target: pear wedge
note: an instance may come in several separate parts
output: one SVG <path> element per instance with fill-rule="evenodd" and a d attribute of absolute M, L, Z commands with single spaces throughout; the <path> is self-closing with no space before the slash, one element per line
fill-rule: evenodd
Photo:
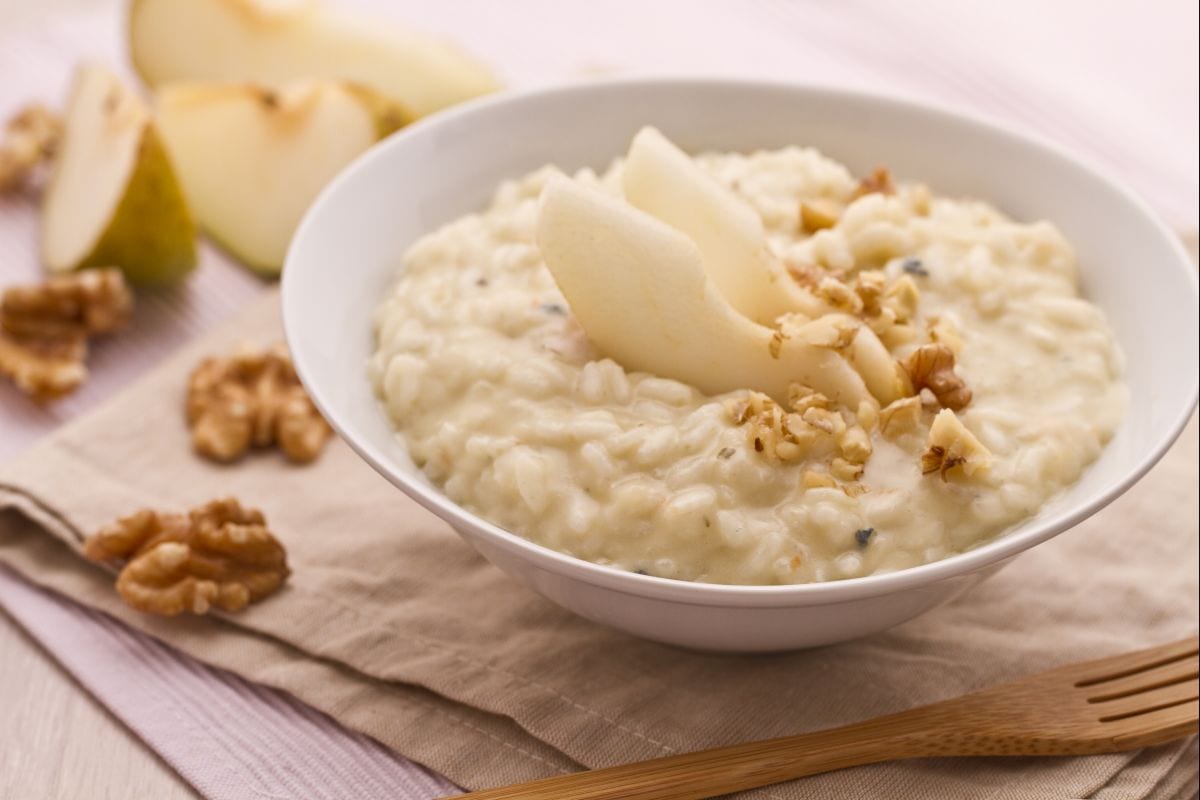
<path fill-rule="evenodd" d="M 424 36 L 399 33 L 382 26 L 328 12 L 312 0 L 131 0 L 128 21 L 129 48 L 134 67 L 145 82 L 153 87 L 180 81 L 229 81 L 280 84 L 304 80 L 342 79 L 366 85 L 419 116 L 499 88 L 490 71 L 456 48 L 440 40 Z"/>
<path fill-rule="evenodd" d="M 166 85 L 157 95 L 156 114 L 163 139 L 178 169 L 183 188 L 201 226 L 218 243 L 257 272 L 270 276 L 279 274 L 293 232 L 310 203 L 331 178 L 367 148 L 408 120 L 407 112 L 367 88 L 332 80 L 270 89 L 247 84 L 195 83 Z"/>
<path fill-rule="evenodd" d="M 822 302 L 795 282 L 770 252 L 760 216 L 754 209 L 712 176 L 655 128 L 645 127 L 633 138 L 622 171 L 622 189 L 628 202 L 686 234 L 700 249 L 709 278 L 734 308 L 752 320 L 771 326 L 783 313 L 798 312 L 814 318 L 825 310 Z"/>
<path fill-rule="evenodd" d="M 41 255 L 48 270 L 55 273 L 96 266 L 119 266 L 133 283 L 163 283 L 178 280 L 196 265 L 195 227 L 171 162 L 159 139 L 148 108 L 105 67 L 87 64 L 77 71 L 67 106 L 63 136 L 43 200 Z"/>
<path fill-rule="evenodd" d="M 870 396 L 860 376 L 837 351 L 800 342 L 742 316 L 719 292 L 706 274 L 702 252 L 688 237 L 662 221 L 619 200 L 560 176 L 549 181 L 542 193 L 536 235 L 544 260 L 584 331 L 600 350 L 628 368 L 682 381 L 712 395 L 739 389 L 760 390 L 784 403 L 791 383 L 799 381 L 852 408 Z"/>

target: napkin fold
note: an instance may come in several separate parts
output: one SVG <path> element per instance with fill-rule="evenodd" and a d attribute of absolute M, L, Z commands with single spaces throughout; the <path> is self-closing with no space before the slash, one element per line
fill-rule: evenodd
<path fill-rule="evenodd" d="M 0 473 L 0 560 L 33 581 L 114 616 L 210 664 L 284 691 L 468 788 L 480 788 L 707 747 L 826 728 L 954 696 L 1061 664 L 1166 642 L 1195 632 L 1197 615 L 1197 427 L 1195 419 L 1156 470 L 1113 505 L 1078 527 L 1027 553 L 974 591 L 895 630 L 859 641 L 794 654 L 763 656 L 702 655 L 645 642 L 577 618 L 517 584 L 482 559 L 447 526 L 404 496 L 336 440 L 313 465 L 298 468 L 270 450 L 225 467 L 192 455 L 181 400 L 189 371 L 202 356 L 229 351 L 242 342 L 270 343 L 281 339 L 277 293 L 271 292 L 235 321 L 185 348 L 161 367 L 89 415 L 65 426 Z M 110 573 L 81 559 L 81 538 L 106 522 L 140 508 L 183 509 L 229 494 L 262 511 L 287 548 L 293 573 L 284 590 L 239 614 L 165 619 L 141 615 L 120 603 Z M 1128 798 L 1185 796 L 1196 787 L 1196 743 L 1195 739 L 1137 752 L 1081 758 L 935 759 L 875 765 L 793 782 L 744 795 L 779 800 L 841 796 L 1000 798 Z"/>

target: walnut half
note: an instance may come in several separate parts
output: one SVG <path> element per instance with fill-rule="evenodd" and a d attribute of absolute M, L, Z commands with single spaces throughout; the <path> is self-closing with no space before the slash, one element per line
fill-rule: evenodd
<path fill-rule="evenodd" d="M 53 277 L 40 284 L 9 287 L 0 298 L 0 374 L 7 377 L 37 402 L 52 400 L 73 391 L 86 380 L 87 341 L 90 336 L 115 332 L 127 324 L 132 312 L 133 298 L 119 269 L 109 268 L 87 270 L 67 275 Z"/>
<path fill-rule="evenodd" d="M 301 463 L 311 462 L 320 454 L 332 432 L 301 386 L 290 358 L 281 346 L 265 351 L 247 350 L 228 358 L 207 358 L 198 365 L 189 379 L 186 403 L 187 418 L 192 430 L 193 445 L 198 453 L 217 461 L 226 462 L 240 458 L 250 447 L 277 444 L 290 460 Z"/>
<path fill-rule="evenodd" d="M 226 611 L 237 611 L 277 590 L 289 575 L 284 548 L 268 529 L 260 511 L 243 508 L 235 499 L 215 500 L 186 514 L 143 510 L 105 526 L 85 541 L 84 554 L 93 561 L 125 561 L 115 586 L 126 603 L 142 612 L 172 616 L 185 612 L 204 614 L 213 606 Z"/>
<path fill-rule="evenodd" d="M 132 312 L 133 297 L 119 268 L 85 270 L 70 274 L 52 277 L 40 284 L 16 286 L 7 289 L 0 300 L 0 324 L 6 332 L 14 336 L 36 338 L 84 337 L 115 332 L 128 325 Z"/>
<path fill-rule="evenodd" d="M 22 185 L 39 164 L 53 156 L 61 137 L 62 121 L 60 117 L 42 105 L 35 104 L 24 109 L 8 121 L 3 138 L 0 142 L 0 195 Z"/>
<path fill-rule="evenodd" d="M 955 352 L 947 345 L 940 342 L 919 347 L 903 360 L 902 365 L 909 376 L 915 391 L 919 393 L 923 388 L 928 388 L 942 407 L 958 411 L 969 404 L 972 398 L 972 392 L 955 370 Z"/>

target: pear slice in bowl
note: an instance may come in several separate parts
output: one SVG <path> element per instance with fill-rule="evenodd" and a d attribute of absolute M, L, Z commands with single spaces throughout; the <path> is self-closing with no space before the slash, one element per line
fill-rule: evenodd
<path fill-rule="evenodd" d="M 158 92 L 156 114 L 165 143 L 178 167 L 183 187 L 200 223 L 211 237 L 254 270 L 267 275 L 279 274 L 291 236 L 310 203 L 331 178 L 358 155 L 409 120 L 407 112 L 366 87 L 335 81 L 292 84 L 278 89 L 246 84 L 204 83 L 171 84 Z"/>
<path fill-rule="evenodd" d="M 782 313 L 799 312 L 811 318 L 819 316 L 826 310 L 822 302 L 794 281 L 769 249 L 761 219 L 755 209 L 699 166 L 692 158 L 653 127 L 645 127 L 633 138 L 622 169 L 622 188 L 628 202 L 686 234 L 701 250 L 708 277 L 729 303 L 746 317 L 765 325 L 772 325 Z"/>
<path fill-rule="evenodd" d="M 119 266 L 133 283 L 165 283 L 182 277 L 196 265 L 195 226 L 173 168 L 145 104 L 110 71 L 99 65 L 83 65 L 78 71 L 69 97 L 62 140 L 43 200 L 41 239 L 42 258 L 49 272 L 60 273 L 93 266 Z"/>
<path fill-rule="evenodd" d="M 564 177 L 554 177 L 543 190 L 536 236 L 545 262 L 589 338 L 602 351 L 626 367 L 685 382 L 711 395 L 744 388 L 758 390 L 784 402 L 791 383 L 801 383 L 853 408 L 871 397 L 858 373 L 837 351 L 800 342 L 744 317 L 718 291 L 706 273 L 703 253 L 691 239 L 662 221 L 615 198 Z"/>

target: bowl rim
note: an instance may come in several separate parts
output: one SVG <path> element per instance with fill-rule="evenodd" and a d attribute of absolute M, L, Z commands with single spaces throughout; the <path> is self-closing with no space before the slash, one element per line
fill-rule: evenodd
<path fill-rule="evenodd" d="M 640 574 L 574 557 L 525 539 L 457 505 L 439 490 L 398 473 L 387 456 L 339 416 L 314 376 L 302 350 L 291 353 L 300 379 L 321 413 L 352 449 L 386 479 L 467 538 L 477 536 L 548 571 L 626 594 L 706 606 L 751 607 L 787 607 L 823 605 L 875 597 L 933 584 L 1000 563 L 1075 526 L 1108 505 L 1143 477 L 1163 456 L 1185 427 L 1197 405 L 1200 376 L 1193 374 L 1192 385 L 1162 433 L 1132 469 L 1081 504 L 1047 519 L 1037 519 L 1025 529 L 1002 534 L 978 547 L 932 562 L 892 572 L 822 582 L 776 585 L 752 585 L 693 582 Z M 445 125 L 488 114 L 495 108 L 565 96 L 651 87 L 667 91 L 700 91 L 711 89 L 794 92 L 815 97 L 873 103 L 970 127 L 1071 164 L 1116 191 L 1166 242 L 1191 289 L 1193 313 L 1196 317 L 1197 272 L 1179 238 L 1140 196 L 1091 160 L 1042 137 L 980 115 L 953 110 L 939 104 L 863 90 L 800 82 L 700 76 L 686 77 L 639 76 L 564 83 L 483 96 L 416 121 L 369 149 L 345 168 L 322 190 L 305 214 L 289 245 L 281 281 L 281 301 L 285 336 L 290 345 L 297 340 L 292 333 L 306 322 L 287 312 L 299 290 L 290 266 L 329 205 L 337 202 L 344 186 L 414 138 Z"/>

